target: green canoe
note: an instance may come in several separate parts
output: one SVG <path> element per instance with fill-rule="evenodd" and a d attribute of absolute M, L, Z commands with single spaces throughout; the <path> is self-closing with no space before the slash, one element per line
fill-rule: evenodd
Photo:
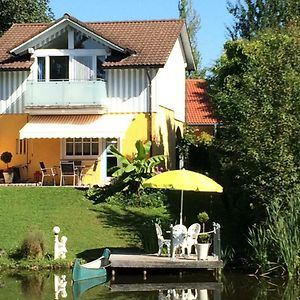
<path fill-rule="evenodd" d="M 72 278 L 74 282 L 76 281 L 85 280 L 98 277 L 105 277 L 107 276 L 107 272 L 106 268 L 110 266 L 110 262 L 109 259 L 111 251 L 108 248 L 104 249 L 103 253 L 101 257 L 95 260 L 88 263 L 84 264 L 81 265 L 79 259 L 76 259 L 73 266 L 72 274 Z"/>

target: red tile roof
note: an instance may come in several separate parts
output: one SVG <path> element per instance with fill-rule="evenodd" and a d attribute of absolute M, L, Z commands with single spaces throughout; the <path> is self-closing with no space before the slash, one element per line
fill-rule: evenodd
<path fill-rule="evenodd" d="M 64 18 L 67 18 L 88 29 L 109 41 L 123 48 L 131 50 L 126 55 L 122 54 L 114 57 L 102 65 L 105 67 L 140 67 L 147 66 L 160 67 L 165 64 L 177 38 L 178 38 L 185 23 L 181 20 L 164 20 L 142 21 L 106 22 L 83 23 L 72 17 L 65 15 Z M 0 69 L 29 69 L 32 63 L 29 56 L 18 57 L 14 57 L 8 52 L 10 51 L 53 25 L 60 20 L 50 23 L 36 23 L 14 24 L 0 39 Z"/>
<path fill-rule="evenodd" d="M 187 95 L 186 96 L 186 121 L 188 125 L 210 125 L 217 124 L 218 120 L 214 117 L 208 95 L 207 90 L 207 83 L 205 80 L 197 79 L 188 79 L 186 82 Z"/>

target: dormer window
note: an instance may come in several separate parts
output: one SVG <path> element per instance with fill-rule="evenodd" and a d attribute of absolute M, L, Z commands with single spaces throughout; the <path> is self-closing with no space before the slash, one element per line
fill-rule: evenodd
<path fill-rule="evenodd" d="M 105 80 L 105 72 L 102 67 L 103 61 L 104 63 L 105 57 L 103 56 L 97 56 L 97 80 Z"/>
<path fill-rule="evenodd" d="M 69 78 L 69 57 L 67 56 L 50 56 L 50 81 L 58 81 L 62 80 L 62 81 L 70 79 Z"/>
<path fill-rule="evenodd" d="M 76 50 L 69 50 L 59 51 L 62 54 L 70 54 L 68 55 L 49 55 L 45 55 L 47 50 L 43 50 L 44 56 L 37 57 L 37 63 L 36 80 L 40 82 L 59 81 L 80 81 L 101 80 L 105 80 L 106 76 L 105 72 L 102 67 L 102 65 L 105 60 L 106 56 L 104 55 L 97 55 L 97 53 L 102 53 L 103 50 L 98 51 L 94 51 L 89 55 L 89 50 L 84 50 L 84 53 L 79 52 L 78 55 Z M 59 53 L 55 50 L 50 52 L 54 52 Z"/>
<path fill-rule="evenodd" d="M 37 61 L 38 67 L 37 77 L 38 81 L 45 81 L 46 77 L 45 78 L 46 74 L 46 68 L 45 70 L 46 65 L 45 61 L 45 57 L 38 57 Z"/>

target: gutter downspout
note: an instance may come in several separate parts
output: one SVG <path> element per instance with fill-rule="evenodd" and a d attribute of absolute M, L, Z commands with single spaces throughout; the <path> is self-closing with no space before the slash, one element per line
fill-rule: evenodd
<path fill-rule="evenodd" d="M 146 68 L 146 72 L 147 82 L 148 83 L 147 88 L 148 91 L 147 96 L 147 102 L 148 120 L 148 131 L 147 136 L 148 134 L 148 140 L 152 142 L 152 82 L 150 74 L 150 69 L 148 68 Z M 150 156 L 152 156 L 153 152 L 152 146 L 150 149 Z"/>

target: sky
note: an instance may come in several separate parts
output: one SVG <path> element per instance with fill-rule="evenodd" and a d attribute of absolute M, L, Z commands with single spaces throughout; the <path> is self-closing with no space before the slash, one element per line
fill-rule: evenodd
<path fill-rule="evenodd" d="M 178 10 L 178 0 L 83 0 L 50 0 L 50 6 L 56 18 L 61 18 L 65 12 L 82 21 L 115 21 L 171 19 L 178 19 L 179 15 Z M 201 20 L 201 26 L 197 36 L 198 48 L 202 59 L 201 66 L 207 68 L 213 65 L 214 61 L 219 58 L 222 53 L 224 43 L 228 38 L 226 30 L 226 26 L 230 25 L 232 21 L 231 15 L 226 11 L 226 0 L 192 0 L 193 6 L 199 15 Z"/>

